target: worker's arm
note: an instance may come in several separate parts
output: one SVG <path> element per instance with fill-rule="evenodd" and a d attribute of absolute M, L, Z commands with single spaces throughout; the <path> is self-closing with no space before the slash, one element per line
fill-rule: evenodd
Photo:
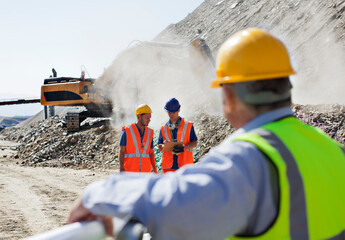
<path fill-rule="evenodd" d="M 197 140 L 195 141 L 188 143 L 190 144 L 184 145 L 184 150 L 190 150 L 196 147 L 197 145 L 198 140 L 197 142 Z"/>
<path fill-rule="evenodd" d="M 186 144 L 185 146 L 184 144 L 182 149 L 179 149 L 178 146 L 176 150 L 174 147 L 174 151 L 178 153 L 182 152 L 186 150 L 190 150 L 196 147 L 197 145 L 198 140 L 195 133 L 193 125 L 192 124 L 190 135 L 190 143 Z"/>
<path fill-rule="evenodd" d="M 161 130 L 160 131 L 159 136 L 157 142 L 158 148 L 161 153 L 163 150 L 164 143 L 163 142 L 163 138 Z"/>
<path fill-rule="evenodd" d="M 190 143 L 184 146 L 184 150 L 190 150 L 196 147 L 197 145 L 197 139 L 198 141 L 196 134 L 195 135 L 194 125 L 192 125 L 190 135 Z"/>
<path fill-rule="evenodd" d="M 158 148 L 160 152 L 162 152 L 164 147 L 164 144 L 167 142 L 169 142 L 165 140 L 162 144 L 158 144 Z"/>
<path fill-rule="evenodd" d="M 124 166 L 124 157 L 125 151 L 127 144 L 127 138 L 126 131 L 127 130 L 123 129 L 120 136 L 119 145 L 119 155 L 118 157 L 120 165 L 120 172 L 124 172 L 125 171 Z"/>
<path fill-rule="evenodd" d="M 249 142 L 237 142 L 224 145 L 218 150 L 211 150 L 207 156 L 197 165 L 185 166 L 172 174 L 161 175 L 151 174 L 136 174 L 124 175 L 114 174 L 105 181 L 93 183 L 86 188 L 83 199 L 83 206 L 95 214 L 121 217 L 131 214 L 144 224 L 156 239 L 187 239 L 191 240 L 214 239 L 222 239 L 240 233 L 251 226 L 250 230 L 255 233 L 262 231 L 271 223 L 277 213 L 270 182 L 270 172 L 265 159 L 260 151 Z M 241 146 L 251 147 L 244 153 Z"/>
<path fill-rule="evenodd" d="M 113 227 L 114 229 L 113 221 L 112 217 L 106 216 L 98 216 L 89 211 L 88 209 L 83 206 L 81 197 L 79 197 L 74 203 L 70 212 L 67 223 L 70 224 L 75 222 L 84 221 L 90 221 L 94 220 L 99 219 L 104 223 L 105 229 L 106 234 L 112 237 L 113 237 Z"/>
<path fill-rule="evenodd" d="M 155 161 L 155 157 L 154 150 L 151 148 L 149 153 L 150 157 L 151 165 L 153 169 L 154 172 L 157 173 L 156 163 Z"/>
<path fill-rule="evenodd" d="M 119 146 L 119 157 L 118 155 L 120 166 L 120 172 L 126 171 L 124 169 L 124 160 L 125 148 L 127 148 L 123 146 Z"/>

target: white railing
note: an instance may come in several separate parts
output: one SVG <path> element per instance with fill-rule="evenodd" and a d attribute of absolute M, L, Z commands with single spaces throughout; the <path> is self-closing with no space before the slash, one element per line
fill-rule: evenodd
<path fill-rule="evenodd" d="M 59 228 L 46 232 L 33 236 L 23 239 L 24 240 L 75 240 L 79 239 L 86 240 L 104 240 L 108 237 L 105 232 L 103 225 L 100 221 L 88 221 L 84 222 L 80 222 L 69 224 Z M 137 222 L 131 222 L 130 218 L 124 219 L 117 218 L 113 218 L 114 224 L 114 239 L 119 240 L 150 240 L 151 236 L 147 233 L 145 233 L 145 227 L 141 224 Z"/>

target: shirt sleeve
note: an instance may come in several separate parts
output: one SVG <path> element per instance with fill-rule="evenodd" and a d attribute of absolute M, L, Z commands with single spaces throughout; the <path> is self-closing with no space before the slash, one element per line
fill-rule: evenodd
<path fill-rule="evenodd" d="M 195 135 L 194 125 L 192 125 L 190 135 L 190 142 L 195 141 L 197 141 L 198 140 L 196 134 Z"/>
<path fill-rule="evenodd" d="M 273 220 L 277 210 L 274 204 L 269 177 L 269 169 L 261 152 L 253 144 L 246 142 L 235 142 L 211 150 L 207 156 L 203 158 L 199 164 L 185 166 L 175 172 L 162 175 L 129 173 L 112 175 L 106 180 L 94 183 L 87 187 L 83 199 L 83 205 L 95 214 L 121 217 L 131 214 L 141 221 L 147 228 L 154 239 L 183 239 L 196 240 L 223 239 L 239 233 L 250 232 L 255 232 L 265 229 Z"/>
<path fill-rule="evenodd" d="M 158 140 L 157 139 L 157 144 L 163 144 L 163 139 L 162 132 L 160 129 Z"/>
<path fill-rule="evenodd" d="M 126 130 L 124 130 L 126 129 L 122 130 L 120 137 L 119 145 L 122 146 L 126 146 L 127 145 Z"/>

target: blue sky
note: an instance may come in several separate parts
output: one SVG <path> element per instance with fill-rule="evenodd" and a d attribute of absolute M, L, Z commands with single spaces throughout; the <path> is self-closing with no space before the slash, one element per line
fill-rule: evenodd
<path fill-rule="evenodd" d="M 176 0 L 172 1 L 166 0 L 128 0 L 124 1 L 116 0 L 62 0 L 58 1 L 46 0 L 0 0 L 1 7 L 0 12 L 0 70 L 1 78 L 0 99 L 7 99 L 40 96 L 40 88 L 44 78 L 51 76 L 51 68 L 55 68 L 59 76 L 80 76 L 81 66 L 84 65 L 91 77 L 95 78 L 99 77 L 115 58 L 118 53 L 125 49 L 134 40 L 150 40 L 172 23 L 176 23 L 181 20 L 201 4 L 204 0 Z M 23 105 L 0 106 L 0 116 L 32 115 L 43 109 L 39 104 Z"/>

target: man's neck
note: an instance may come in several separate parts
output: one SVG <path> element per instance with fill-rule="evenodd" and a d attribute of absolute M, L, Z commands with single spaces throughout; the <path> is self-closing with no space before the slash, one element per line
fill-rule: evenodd
<path fill-rule="evenodd" d="M 231 127 L 232 126 L 236 129 L 238 129 L 244 126 L 255 118 L 257 115 L 256 116 L 253 112 L 245 111 L 241 110 L 237 112 L 232 114 L 231 118 L 232 119 L 227 121 L 230 123 Z"/>
<path fill-rule="evenodd" d="M 173 124 L 177 123 L 180 118 L 181 117 L 177 117 L 177 118 L 173 120 L 171 119 L 170 118 L 170 123 Z"/>
<path fill-rule="evenodd" d="M 142 133 L 144 131 L 145 127 L 144 125 L 139 122 L 137 122 L 136 126 L 137 124 L 137 126 L 141 131 Z"/>

